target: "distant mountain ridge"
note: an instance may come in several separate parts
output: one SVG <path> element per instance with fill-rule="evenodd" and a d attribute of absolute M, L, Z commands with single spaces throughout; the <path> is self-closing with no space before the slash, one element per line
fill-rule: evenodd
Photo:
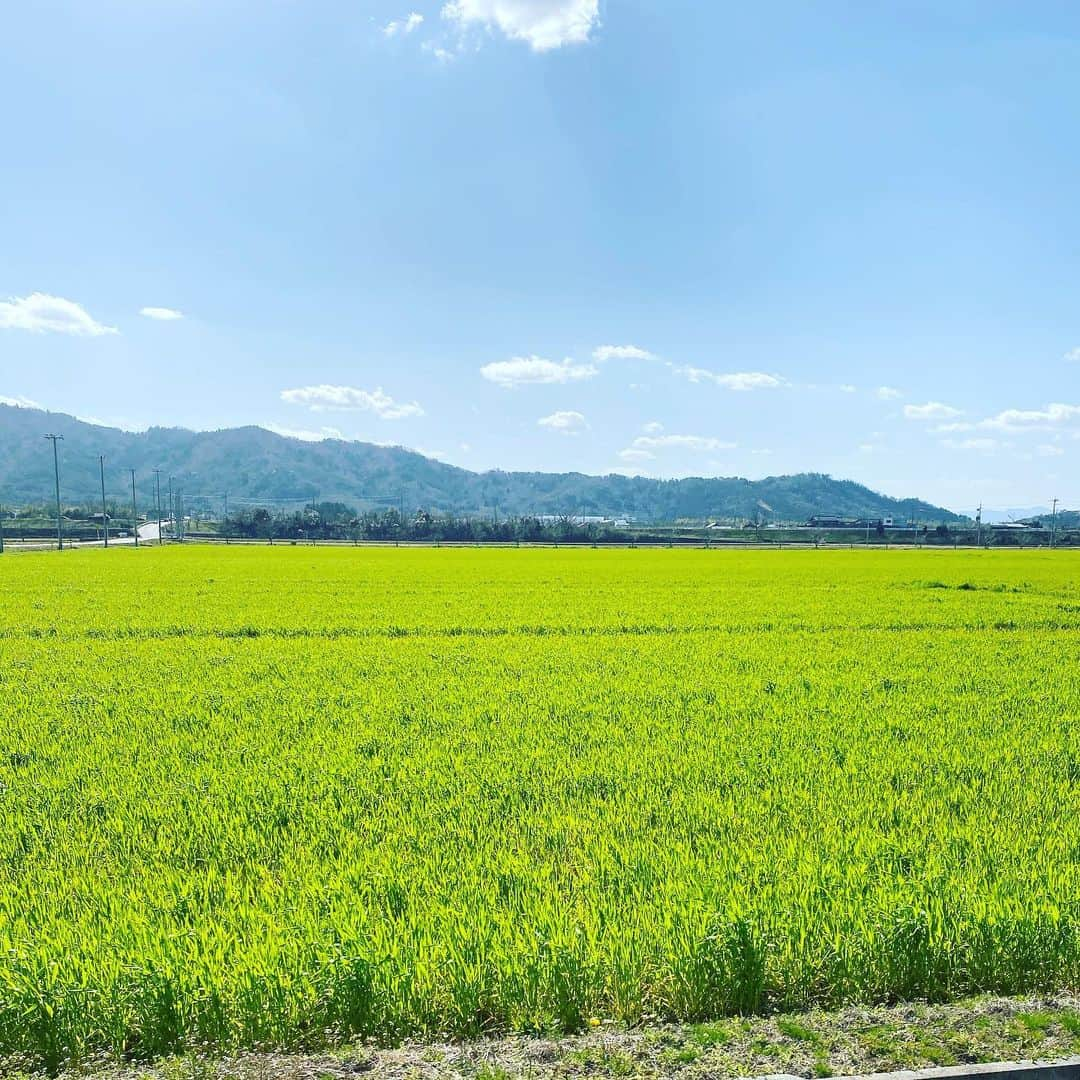
<path fill-rule="evenodd" d="M 228 494 L 234 500 L 335 500 L 362 508 L 370 499 L 401 500 L 406 509 L 457 513 L 572 514 L 632 517 L 643 522 L 685 518 L 748 519 L 760 516 L 793 521 L 816 515 L 916 517 L 928 523 L 959 521 L 959 515 L 921 500 L 889 498 L 859 484 L 817 473 L 770 477 L 755 482 L 736 477 L 665 480 L 618 475 L 596 476 L 579 473 L 472 471 L 441 462 L 404 448 L 340 440 L 305 442 L 253 426 L 205 432 L 155 427 L 139 434 L 93 424 L 62 414 L 0 404 L 0 501 L 39 502 L 53 499 L 53 460 L 42 433 L 50 431 L 65 435 L 60 445 L 63 500 L 68 504 L 100 498 L 99 455 L 106 456 L 108 497 L 128 498 L 129 469 L 135 468 L 141 506 L 148 506 L 157 467 L 190 497 Z"/>

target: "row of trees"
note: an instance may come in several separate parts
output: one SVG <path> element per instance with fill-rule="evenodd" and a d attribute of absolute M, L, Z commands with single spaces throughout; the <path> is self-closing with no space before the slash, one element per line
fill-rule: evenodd
<path fill-rule="evenodd" d="M 274 514 L 264 507 L 242 512 L 216 524 L 216 534 L 242 539 L 421 541 L 505 542 L 532 541 L 590 542 L 625 538 L 625 533 L 612 527 L 578 521 L 573 518 L 506 517 L 501 520 L 434 514 L 421 510 L 411 515 L 403 515 L 396 509 L 358 513 L 343 504 L 323 503 L 302 511 Z"/>

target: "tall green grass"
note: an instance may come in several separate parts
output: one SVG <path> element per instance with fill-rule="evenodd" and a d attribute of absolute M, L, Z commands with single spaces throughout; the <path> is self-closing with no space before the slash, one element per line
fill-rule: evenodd
<path fill-rule="evenodd" d="M 280 548 L 84 552 L 0 558 L 0 1053 L 28 1055 L 51 1069 L 100 1051 L 146 1058 L 195 1046 L 313 1048 L 359 1036 L 574 1029 L 597 1017 L 697 1019 L 807 1005 L 1075 986 L 1080 965 L 1080 594 L 1077 556 L 1061 553 L 337 550 Z"/>

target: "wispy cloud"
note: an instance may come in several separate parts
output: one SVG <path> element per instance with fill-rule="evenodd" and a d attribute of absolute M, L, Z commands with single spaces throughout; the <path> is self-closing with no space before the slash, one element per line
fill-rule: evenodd
<path fill-rule="evenodd" d="M 183 313 L 179 310 L 163 307 L 148 306 L 140 309 L 140 315 L 158 321 L 175 321 L 183 318 Z"/>
<path fill-rule="evenodd" d="M 657 421 L 650 421 L 643 425 L 642 430 L 647 434 L 654 435 L 664 431 L 664 425 Z"/>
<path fill-rule="evenodd" d="M 73 301 L 43 293 L 36 292 L 22 298 L 12 297 L 5 301 L 0 301 L 0 329 L 18 329 L 41 333 L 52 332 L 75 336 L 94 337 L 119 333 L 117 329 L 97 322 L 82 306 Z"/>
<path fill-rule="evenodd" d="M 915 405 L 909 404 L 904 407 L 904 417 L 910 420 L 919 421 L 947 420 L 963 415 L 963 411 L 943 403 L 935 401 L 931 401 L 921 405 Z"/>
<path fill-rule="evenodd" d="M 324 427 L 317 429 L 299 429 L 280 426 L 273 424 L 263 424 L 264 429 L 278 435 L 306 442 L 319 442 L 332 439 L 344 440 L 345 436 L 340 430 L 330 427 Z"/>
<path fill-rule="evenodd" d="M 1051 403 L 1043 408 L 1030 410 L 1008 409 L 1001 412 L 980 422 L 978 427 L 1009 432 L 1017 432 L 1048 429 L 1070 425 L 1080 420 L 1080 406 L 1060 403 Z"/>
<path fill-rule="evenodd" d="M 509 39 L 526 42 L 533 51 L 543 52 L 569 45 L 586 43 L 592 31 L 599 23 L 599 0 L 452 0 L 442 7 L 442 17 L 464 31 L 473 28 L 499 31 Z"/>
<path fill-rule="evenodd" d="M 0 405 L 5 405 L 15 407 L 35 409 L 44 409 L 44 406 L 35 401 L 20 395 L 10 396 L 0 395 Z"/>
<path fill-rule="evenodd" d="M 733 449 L 737 447 L 737 443 L 724 441 L 714 437 L 682 434 L 666 434 L 662 435 L 644 435 L 633 439 L 632 449 L 653 451 L 659 449 L 675 448 L 701 452 Z"/>
<path fill-rule="evenodd" d="M 409 34 L 416 30 L 424 21 L 424 16 L 416 12 L 410 12 L 406 17 L 392 20 L 385 25 L 382 31 L 385 36 L 392 37 L 401 34 Z"/>
<path fill-rule="evenodd" d="M 587 429 L 588 425 L 585 416 L 578 411 L 564 410 L 553 413 L 538 420 L 538 425 L 568 435 L 575 435 Z"/>
<path fill-rule="evenodd" d="M 947 448 L 956 450 L 988 452 L 998 449 L 1001 444 L 996 439 L 985 437 L 977 437 L 962 440 L 948 439 L 942 440 L 942 445 Z"/>
<path fill-rule="evenodd" d="M 1062 456 L 1065 452 L 1063 448 L 1055 444 L 1040 444 L 1036 449 L 1036 455 L 1043 457 L 1051 457 Z"/>
<path fill-rule="evenodd" d="M 76 415 L 76 419 L 82 422 L 96 426 L 117 429 L 127 432 L 146 432 L 150 425 L 145 422 L 137 421 L 126 418 L 103 418 L 87 415 Z"/>
<path fill-rule="evenodd" d="M 498 385 L 509 388 L 534 384 L 562 384 L 590 378 L 598 374 L 598 369 L 592 364 L 580 364 L 569 358 L 559 362 L 535 356 L 523 357 L 514 357 L 508 360 L 492 362 L 480 368 L 481 377 Z"/>
<path fill-rule="evenodd" d="M 744 372 L 722 373 L 691 366 L 683 366 L 674 368 L 675 373 L 686 378 L 692 383 L 711 382 L 725 389 L 737 392 L 745 392 L 764 389 L 778 389 L 788 385 L 787 380 L 780 376 L 762 372 Z"/>
<path fill-rule="evenodd" d="M 593 350 L 593 359 L 600 363 L 615 359 L 650 360 L 656 359 L 656 355 L 649 351 L 633 345 L 602 345 Z"/>
<path fill-rule="evenodd" d="M 965 432 L 988 431 L 1019 434 L 1073 428 L 1080 434 L 1080 405 L 1052 403 L 1041 408 L 1033 409 L 1006 409 L 992 416 L 976 421 L 959 421 L 953 420 L 936 424 L 933 430 L 939 433 L 955 434 Z M 912 419 L 930 419 L 959 414 L 959 409 L 951 412 L 936 412 L 931 415 L 921 413 Z M 946 408 L 936 402 L 917 409 Z M 905 413 L 914 407 L 908 406 Z"/>
<path fill-rule="evenodd" d="M 618 457 L 627 462 L 654 460 L 656 455 L 646 449 L 633 448 L 626 448 L 618 452 Z"/>
<path fill-rule="evenodd" d="M 1063 359 L 1067 362 L 1080 362 L 1080 346 L 1071 349 L 1065 353 Z"/>
<path fill-rule="evenodd" d="M 421 50 L 429 53 L 441 62 L 447 63 L 455 59 L 457 54 L 441 45 L 432 41 L 426 41 L 421 44 Z"/>
<path fill-rule="evenodd" d="M 876 397 L 880 400 L 895 400 L 903 397 L 903 392 L 896 388 L 889 386 L 879 386 L 876 391 Z"/>
<path fill-rule="evenodd" d="M 364 411 L 373 413 L 383 420 L 395 420 L 425 415 L 424 410 L 417 402 L 404 403 L 395 401 L 380 388 L 370 391 L 352 387 L 323 384 L 281 391 L 281 399 L 290 404 L 306 406 L 313 411 Z"/>

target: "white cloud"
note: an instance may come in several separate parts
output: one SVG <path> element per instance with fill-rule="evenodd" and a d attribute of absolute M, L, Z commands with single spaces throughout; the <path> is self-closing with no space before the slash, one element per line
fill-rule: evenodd
<path fill-rule="evenodd" d="M 0 405 L 4 405 L 23 408 L 36 409 L 44 409 L 44 406 L 35 401 L 20 395 L 13 396 L 8 396 L 0 395 Z"/>
<path fill-rule="evenodd" d="M 942 441 L 942 445 L 950 449 L 970 451 L 991 451 L 997 449 L 1000 444 L 995 438 L 978 437 L 962 440 L 946 439 Z"/>
<path fill-rule="evenodd" d="M 264 424 L 264 429 L 278 435 L 306 442 L 318 442 L 333 439 L 344 440 L 345 436 L 340 430 L 330 427 L 323 427 L 316 430 L 306 429 L 297 429 L 279 426 L 274 424 Z"/>
<path fill-rule="evenodd" d="M 424 410 L 417 402 L 403 403 L 397 402 L 380 388 L 371 391 L 350 387 L 323 384 L 281 391 L 281 399 L 287 403 L 306 406 L 313 411 L 339 410 L 344 411 L 366 411 L 375 413 L 382 420 L 394 420 L 425 415 Z"/>
<path fill-rule="evenodd" d="M 1052 444 L 1040 444 L 1036 449 L 1036 455 L 1043 457 L 1052 457 L 1064 455 L 1064 449 L 1059 446 Z"/>
<path fill-rule="evenodd" d="M 151 306 L 141 308 L 139 313 L 143 316 L 152 319 L 160 321 L 173 321 L 183 319 L 183 313 L 178 310 L 164 307 L 155 307 Z"/>
<path fill-rule="evenodd" d="M 579 364 L 569 358 L 564 359 L 561 363 L 535 356 L 525 357 L 514 357 L 508 360 L 489 363 L 479 370 L 482 377 L 501 386 L 509 388 L 523 385 L 538 384 L 561 384 L 590 378 L 598 374 L 598 369 L 592 364 Z"/>
<path fill-rule="evenodd" d="M 1010 432 L 1045 429 L 1067 425 L 1080 419 L 1080 406 L 1057 403 L 1053 403 L 1040 410 L 1029 410 L 1009 409 L 980 422 L 978 427 Z"/>
<path fill-rule="evenodd" d="M 392 20 L 383 27 L 383 34 L 388 37 L 396 36 L 399 32 L 407 35 L 417 29 L 424 21 L 423 15 L 416 12 L 411 12 L 405 18 Z"/>
<path fill-rule="evenodd" d="M 84 415 L 76 415 L 76 419 L 84 423 L 101 427 L 117 429 L 128 432 L 146 432 L 150 425 L 144 422 L 135 421 L 125 418 L 118 418 L 108 419 Z"/>
<path fill-rule="evenodd" d="M 618 457 L 627 462 L 653 460 L 656 456 L 649 451 L 642 449 L 627 448 L 618 452 Z"/>
<path fill-rule="evenodd" d="M 755 449 L 751 451 L 751 454 L 757 456 L 769 456 L 773 453 L 772 449 L 766 448 L 762 448 L 760 449 Z"/>
<path fill-rule="evenodd" d="M 36 332 L 55 332 L 76 336 L 93 337 L 119 333 L 117 329 L 98 323 L 78 304 L 70 300 L 41 293 L 34 293 L 24 298 L 11 297 L 6 301 L 0 301 L 0 329 L 20 329 Z"/>
<path fill-rule="evenodd" d="M 654 436 L 640 436 L 634 439 L 632 447 L 636 449 L 647 450 L 670 448 L 686 449 L 694 451 L 712 451 L 732 449 L 736 448 L 736 443 L 723 441 L 716 438 L 694 435 L 669 434 Z"/>
<path fill-rule="evenodd" d="M 705 369 L 689 366 L 675 368 L 675 373 L 683 376 L 693 383 L 710 381 L 721 387 L 732 391 L 741 392 L 763 389 L 774 389 L 788 386 L 787 380 L 779 376 L 761 372 L 748 372 L 718 373 Z"/>
<path fill-rule="evenodd" d="M 904 410 L 905 418 L 918 421 L 947 420 L 962 415 L 963 411 L 937 401 L 931 401 L 921 405 L 905 405 Z"/>
<path fill-rule="evenodd" d="M 852 394 L 856 393 L 858 388 L 853 384 L 841 384 L 838 388 L 842 393 Z"/>
<path fill-rule="evenodd" d="M 596 361 L 601 363 L 614 359 L 653 360 L 656 359 L 655 355 L 647 350 L 631 345 L 601 345 L 594 350 L 592 355 Z"/>
<path fill-rule="evenodd" d="M 1080 346 L 1079 346 L 1069 350 L 1069 351 L 1065 353 L 1063 359 L 1068 362 L 1080 362 Z"/>
<path fill-rule="evenodd" d="M 581 412 L 564 410 L 539 419 L 538 425 L 566 434 L 574 435 L 588 428 L 587 420 Z"/>
<path fill-rule="evenodd" d="M 966 432 L 975 430 L 976 425 L 970 422 L 963 421 L 961 422 L 952 422 L 937 424 L 933 430 L 939 433 L 953 433 Z"/>
<path fill-rule="evenodd" d="M 657 421 L 651 421 L 643 425 L 642 429 L 645 433 L 654 435 L 664 431 L 664 425 Z"/>
<path fill-rule="evenodd" d="M 486 29 L 498 29 L 509 39 L 526 42 L 534 52 L 542 52 L 568 45 L 586 43 L 591 32 L 599 23 L 599 0 L 452 0 L 442 7 L 442 17 L 464 30 L 474 26 Z"/>
<path fill-rule="evenodd" d="M 879 386 L 876 391 L 876 395 L 879 400 L 894 400 L 903 397 L 902 391 L 890 386 Z"/>

